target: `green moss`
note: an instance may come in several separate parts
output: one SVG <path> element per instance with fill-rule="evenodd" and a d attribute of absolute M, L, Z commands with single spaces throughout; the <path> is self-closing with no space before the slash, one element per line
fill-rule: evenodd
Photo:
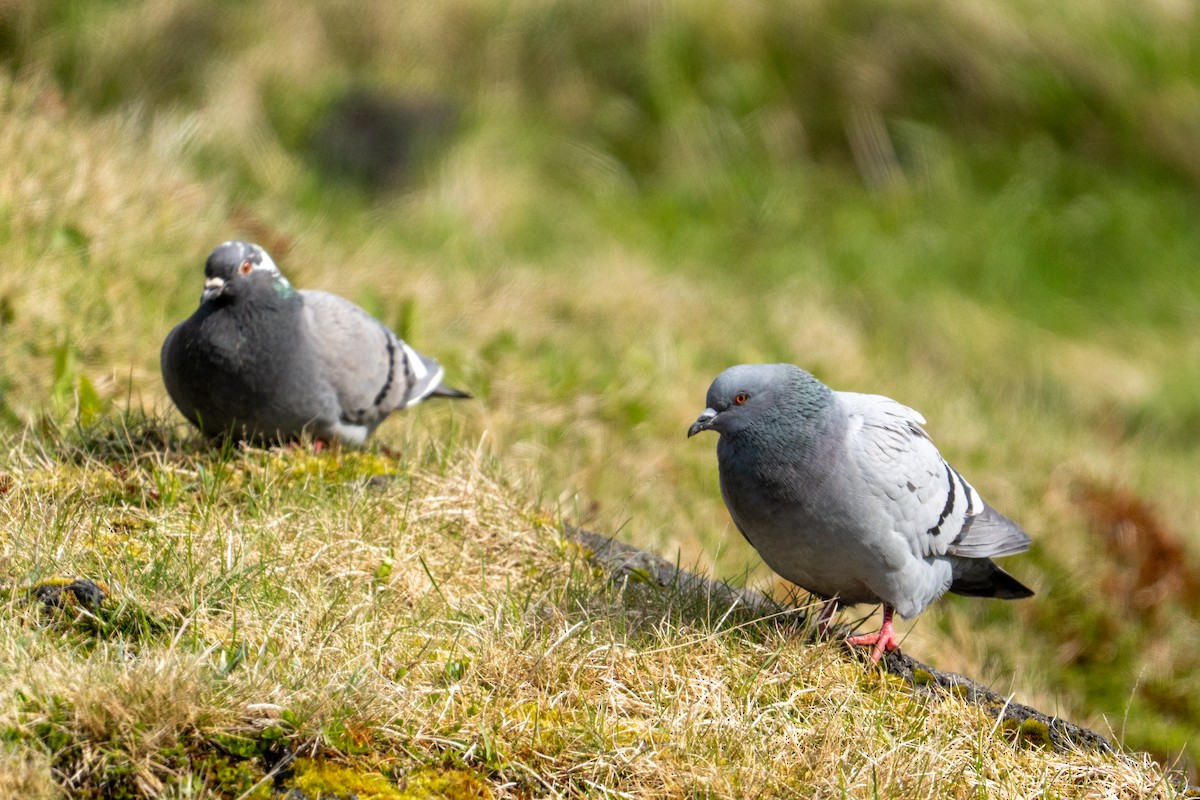
<path fill-rule="evenodd" d="M 380 774 L 375 772 L 357 770 L 322 760 L 298 759 L 293 764 L 294 775 L 286 784 L 287 788 L 299 790 L 313 800 L 355 797 L 359 800 L 399 800 L 408 796 Z"/>
<path fill-rule="evenodd" d="M 1040 720 L 1030 718 L 1021 722 L 1017 730 L 1022 741 L 1026 743 L 1041 746 L 1047 746 L 1051 744 L 1051 740 L 1050 731 L 1048 725 Z"/>
<path fill-rule="evenodd" d="M 353 797 L 359 800 L 490 800 L 493 796 L 490 786 L 473 772 L 459 769 L 420 768 L 402 777 L 397 785 L 378 772 L 335 764 L 324 760 L 298 759 L 294 765 L 294 776 L 286 782 L 287 788 L 299 790 L 312 800 L 330 800 Z"/>
<path fill-rule="evenodd" d="M 490 787 L 473 773 L 463 770 L 448 770 L 422 769 L 408 775 L 404 782 L 404 789 L 397 797 L 403 800 L 490 800 L 493 796 Z"/>
<path fill-rule="evenodd" d="M 658 587 L 658 582 L 654 575 L 647 568 L 636 567 L 623 571 L 622 576 L 631 584 L 641 584 L 654 587 Z"/>
<path fill-rule="evenodd" d="M 1052 743 L 1049 726 L 1040 720 L 1031 718 L 1019 721 L 1011 717 L 1006 717 L 999 723 L 1002 730 L 1011 735 L 1018 741 L 1027 745 L 1048 746 Z"/>
<path fill-rule="evenodd" d="M 338 452 L 313 452 L 301 449 L 291 452 L 280 452 L 276 454 L 276 463 L 284 470 L 284 475 L 297 479 L 316 478 L 326 481 L 340 483 L 394 473 L 396 462 L 376 453 L 344 449 Z"/>
<path fill-rule="evenodd" d="M 934 677 L 931 673 L 923 669 L 917 668 L 913 670 L 912 681 L 913 685 L 918 687 L 929 686 L 936 682 Z"/>
<path fill-rule="evenodd" d="M 963 684 L 953 684 L 947 689 L 950 694 L 958 698 L 965 700 L 969 699 L 971 692 L 970 688 Z"/>

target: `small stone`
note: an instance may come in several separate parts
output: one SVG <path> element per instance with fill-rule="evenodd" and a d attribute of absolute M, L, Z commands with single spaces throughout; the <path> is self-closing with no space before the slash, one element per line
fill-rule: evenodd
<path fill-rule="evenodd" d="M 60 579 L 47 580 L 33 586 L 30 591 L 31 596 L 48 607 L 61 608 L 76 606 L 93 613 L 97 612 L 108 596 L 109 592 L 106 586 L 86 578 L 77 578 L 72 580 Z"/>

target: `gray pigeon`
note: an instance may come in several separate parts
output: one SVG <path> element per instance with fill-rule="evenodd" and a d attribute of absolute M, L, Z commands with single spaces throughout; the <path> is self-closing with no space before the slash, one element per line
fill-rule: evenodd
<path fill-rule="evenodd" d="M 826 601 L 819 618 L 822 635 L 839 603 L 883 603 L 883 623 L 879 633 L 850 637 L 851 645 L 873 645 L 871 663 L 898 646 L 892 623 L 893 611 L 912 618 L 947 591 L 969 596 L 1019 599 L 1034 593 L 996 565 L 990 558 L 1024 552 L 1031 540 L 1019 526 L 993 509 L 940 454 L 922 427 L 923 415 L 885 396 L 833 391 L 801 368 L 786 364 L 732 366 L 716 378 L 708 390 L 706 408 L 688 430 L 688 437 L 709 429 L 720 433 L 717 450 L 722 496 L 736 525 L 771 568 L 785 578 Z"/>
<path fill-rule="evenodd" d="M 161 367 L 167 391 L 182 413 L 208 436 L 283 443 L 309 434 L 319 443 L 344 442 L 359 445 L 391 413 L 432 396 L 462 398 L 470 395 L 441 385 L 444 369 L 433 359 L 419 354 L 357 305 L 328 292 L 293 289 L 261 246 L 232 240 L 217 247 L 206 260 L 204 288 L 198 310 L 169 333 L 161 349 Z"/>

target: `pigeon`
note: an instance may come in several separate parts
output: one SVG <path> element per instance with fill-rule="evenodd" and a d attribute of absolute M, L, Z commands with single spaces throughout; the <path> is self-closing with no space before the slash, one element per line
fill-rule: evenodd
<path fill-rule="evenodd" d="M 726 369 L 710 385 L 704 410 L 688 430 L 689 437 L 710 429 L 718 433 L 717 453 L 722 497 L 738 529 L 775 572 L 826 602 L 819 617 L 819 632 L 824 635 L 839 604 L 871 603 L 883 605 L 883 623 L 878 633 L 849 637 L 850 645 L 872 645 L 870 664 L 899 645 L 893 630 L 893 612 L 911 619 L 948 591 L 966 596 L 1020 599 L 1034 594 L 990 559 L 1022 552 L 1032 543 L 1026 531 L 984 502 L 976 490 L 943 458 L 923 428 L 925 420 L 919 412 L 885 396 L 834 391 L 801 368 L 788 364 L 745 364 Z"/>
<path fill-rule="evenodd" d="M 167 392 L 182 414 L 206 435 L 262 443 L 284 443 L 310 435 L 318 447 L 335 442 L 360 445 L 391 412 L 411 406 L 428 397 L 468 398 L 468 393 L 442 385 L 444 370 L 436 360 L 418 353 L 360 307 L 339 296 L 322 291 L 294 289 L 262 247 L 245 241 L 228 241 L 213 250 L 205 265 L 205 283 L 198 310 L 168 333 L 161 350 L 161 368 Z"/>

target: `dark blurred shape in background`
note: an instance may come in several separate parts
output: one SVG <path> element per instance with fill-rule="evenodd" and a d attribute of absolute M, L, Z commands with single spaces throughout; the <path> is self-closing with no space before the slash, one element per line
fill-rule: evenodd
<path fill-rule="evenodd" d="M 458 119 L 458 110 L 448 99 L 430 98 L 419 99 L 393 96 L 362 88 L 353 88 L 332 103 L 313 131 L 308 153 L 316 166 L 332 179 L 351 182 L 372 192 L 403 187 L 427 156 L 432 157 L 453 131 Z"/>

